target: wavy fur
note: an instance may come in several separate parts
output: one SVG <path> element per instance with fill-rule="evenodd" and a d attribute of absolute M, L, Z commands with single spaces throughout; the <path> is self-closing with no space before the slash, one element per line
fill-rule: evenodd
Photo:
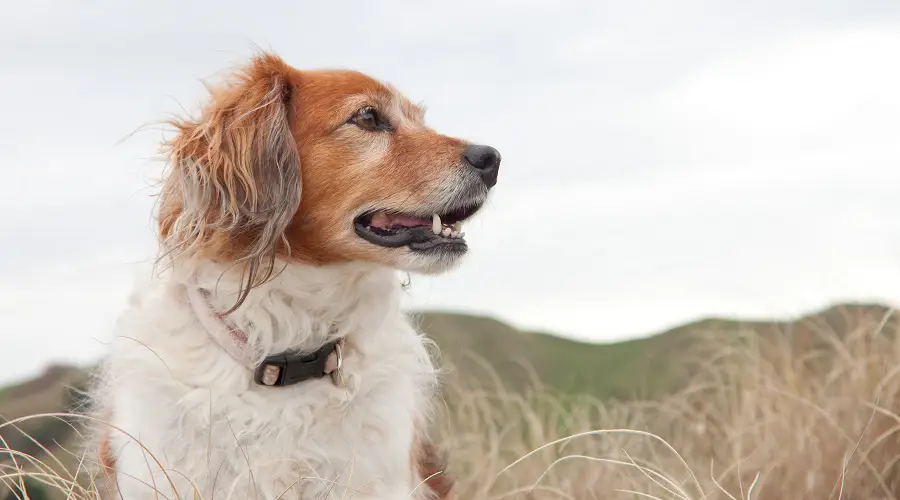
<path fill-rule="evenodd" d="M 436 388 L 436 369 L 427 350 L 429 342 L 413 328 L 400 308 L 402 285 L 399 269 L 435 272 L 452 268 L 462 253 L 417 253 L 408 248 L 385 248 L 365 241 L 354 232 L 354 219 L 370 207 L 393 207 L 417 212 L 449 209 L 448 200 L 484 203 L 489 188 L 463 158 L 467 142 L 438 134 L 424 125 L 420 111 L 394 89 L 360 73 L 340 70 L 298 71 L 271 55 L 262 55 L 211 92 L 210 101 L 198 118 L 172 121 L 177 135 L 165 145 L 169 162 L 159 204 L 160 256 L 153 271 L 142 277 L 117 325 L 111 352 L 98 374 L 93 394 L 98 418 L 112 425 L 98 430 L 98 461 L 108 468 L 116 498 L 278 499 L 363 498 L 390 500 L 448 497 L 451 482 L 428 476 L 441 473 L 440 453 L 429 445 L 425 430 L 430 419 L 430 400 Z M 209 337 L 186 295 L 190 288 L 211 289 L 213 305 L 244 331 L 261 357 L 291 349 L 311 351 L 338 337 L 344 338 L 343 387 L 325 378 L 277 388 L 255 385 L 251 373 Z M 362 106 L 378 106 L 394 125 L 390 134 L 366 131 L 350 122 Z"/>
<path fill-rule="evenodd" d="M 228 257 L 235 266 L 245 270 L 240 291 L 230 310 L 238 308 L 251 289 L 271 277 L 279 244 L 288 247 L 284 234 L 300 204 L 301 194 L 300 160 L 289 123 L 292 90 L 284 76 L 276 70 L 284 63 L 268 56 L 256 61 L 248 68 L 236 74 L 219 89 L 211 89 L 213 103 L 198 120 L 172 121 L 178 134 L 165 145 L 171 170 L 163 187 L 160 210 L 160 233 L 165 248 L 178 259 L 199 256 Z"/>
<path fill-rule="evenodd" d="M 185 298 L 186 286 L 217 286 L 216 301 L 224 308 L 243 286 L 240 273 L 206 262 L 180 275 L 174 269 L 148 279 L 132 298 L 132 304 L 118 323 L 119 335 L 103 368 L 102 385 L 95 393 L 104 408 L 113 408 L 111 423 L 127 431 L 141 443 L 119 432 L 110 433 L 110 450 L 114 456 L 119 490 L 126 499 L 155 498 L 155 492 L 174 498 L 193 498 L 195 487 L 201 498 L 274 499 L 288 490 L 287 498 L 336 498 L 407 498 L 421 479 L 410 467 L 410 453 L 421 429 L 417 424 L 430 418 L 429 398 L 435 387 L 435 370 L 426 349 L 427 342 L 411 327 L 400 309 L 401 283 L 395 271 L 367 264 L 351 264 L 320 267 L 284 263 L 284 271 L 255 289 L 231 317 L 267 355 L 292 347 L 313 349 L 330 339 L 327 325 L 334 324 L 347 345 L 344 367 L 347 388 L 338 388 L 327 378 L 276 389 L 254 385 L 251 373 L 210 340 Z M 420 499 L 428 488 L 417 488 Z"/>

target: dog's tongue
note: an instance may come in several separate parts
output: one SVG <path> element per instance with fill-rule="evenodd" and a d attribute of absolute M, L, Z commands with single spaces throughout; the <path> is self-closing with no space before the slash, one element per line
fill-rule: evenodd
<path fill-rule="evenodd" d="M 377 213 L 372 218 L 370 225 L 377 228 L 386 229 L 393 227 L 415 227 L 426 226 L 430 227 L 432 223 L 430 219 L 424 219 L 403 215 L 389 215 L 382 213 Z"/>

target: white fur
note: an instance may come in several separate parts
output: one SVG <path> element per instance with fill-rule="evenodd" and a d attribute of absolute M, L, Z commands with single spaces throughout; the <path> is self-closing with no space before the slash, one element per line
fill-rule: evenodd
<path fill-rule="evenodd" d="M 237 274 L 208 261 L 191 264 L 184 263 L 146 279 L 134 294 L 129 308 L 120 319 L 111 353 L 101 372 L 97 393 L 100 413 L 111 411 L 111 423 L 128 434 L 113 430 L 111 437 L 119 490 L 125 500 L 150 498 L 193 499 L 359 498 L 396 499 L 423 498 L 424 492 L 409 460 L 417 423 L 427 418 L 429 397 L 434 388 L 435 371 L 426 350 L 426 340 L 413 329 L 400 309 L 401 281 L 396 271 L 370 264 L 355 263 L 318 267 L 278 262 L 285 269 L 272 280 L 253 290 L 240 308 L 230 316 L 267 355 L 291 348 L 316 349 L 328 340 L 331 325 L 337 326 L 337 335 L 346 338 L 343 369 L 346 388 L 336 387 L 328 377 L 281 388 L 257 386 L 250 372 L 215 343 L 201 325 L 185 294 L 187 287 L 201 286 L 215 291 L 213 301 L 223 312 L 233 304 L 239 282 Z"/>

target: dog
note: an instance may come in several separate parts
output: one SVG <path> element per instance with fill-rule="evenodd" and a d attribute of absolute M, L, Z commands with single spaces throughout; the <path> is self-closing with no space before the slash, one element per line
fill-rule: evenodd
<path fill-rule="evenodd" d="M 405 273 L 441 273 L 456 267 L 468 249 L 462 225 L 480 210 L 497 181 L 501 156 L 495 148 L 439 134 L 424 123 L 424 110 L 389 85 L 351 70 L 297 70 L 272 53 L 261 53 L 213 87 L 199 117 L 172 119 L 173 136 L 162 145 L 167 161 L 157 206 L 159 253 L 152 272 L 140 278 L 116 327 L 107 357 L 98 370 L 93 393 L 97 459 L 108 475 L 115 498 L 281 499 L 372 498 L 383 500 L 449 498 L 453 491 L 427 433 L 437 387 L 437 370 L 428 341 L 400 309 Z"/>

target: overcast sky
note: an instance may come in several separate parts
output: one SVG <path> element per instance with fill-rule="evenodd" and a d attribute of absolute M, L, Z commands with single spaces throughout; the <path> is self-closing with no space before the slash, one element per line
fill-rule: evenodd
<path fill-rule="evenodd" d="M 503 155 L 500 181 L 489 209 L 466 229 L 473 251 L 460 271 L 438 278 L 414 277 L 409 306 L 491 314 L 519 326 L 605 342 L 649 333 L 709 314 L 748 317 L 795 315 L 840 300 L 900 301 L 900 2 L 851 0 L 707 1 L 363 1 L 69 2 L 6 2 L 0 14 L 0 237 L 0 381 L 26 376 L 53 359 L 84 363 L 97 357 L 131 286 L 135 265 L 153 256 L 151 182 L 162 164 L 154 157 L 161 132 L 151 127 L 130 136 L 138 128 L 185 109 L 194 112 L 203 96 L 202 81 L 243 60 L 257 46 L 274 49 L 295 67 L 353 67 L 395 84 L 411 98 L 428 104 L 428 122 L 443 132 L 494 145 Z"/>

